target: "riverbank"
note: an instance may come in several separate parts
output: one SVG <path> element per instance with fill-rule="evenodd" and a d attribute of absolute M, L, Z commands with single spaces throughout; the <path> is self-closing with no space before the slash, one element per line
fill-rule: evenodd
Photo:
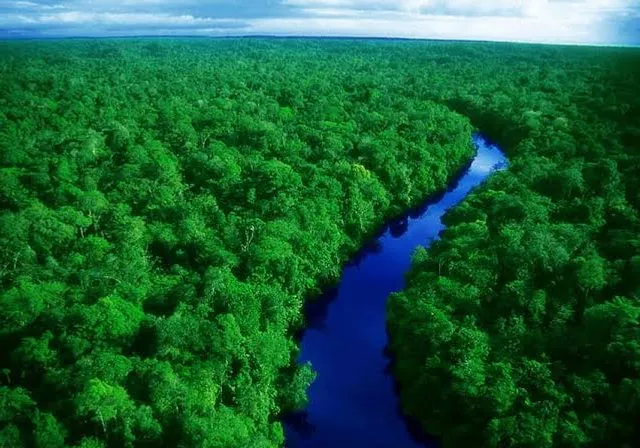
<path fill-rule="evenodd" d="M 409 268 L 415 248 L 428 245 L 444 228 L 440 220 L 444 212 L 459 202 L 496 169 L 502 168 L 505 158 L 497 147 L 488 145 L 482 137 L 477 136 L 473 139 L 478 150 L 470 166 L 443 194 L 430 198 L 417 213 L 415 209 L 388 225 L 384 232 L 355 257 L 343 270 L 340 283 L 307 309 L 307 329 L 302 336 L 300 363 L 311 362 L 318 375 L 309 390 L 309 405 L 305 411 L 286 419 L 287 447 L 365 446 L 370 447 L 417 447 L 422 445 L 413 439 L 399 410 L 392 377 L 388 370 L 389 360 L 385 354 L 387 342 L 385 309 L 387 295 L 404 288 L 404 274 Z"/>

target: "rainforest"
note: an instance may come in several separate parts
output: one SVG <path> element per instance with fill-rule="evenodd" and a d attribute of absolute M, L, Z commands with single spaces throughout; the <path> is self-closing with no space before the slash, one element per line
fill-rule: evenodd
<path fill-rule="evenodd" d="M 370 321 L 374 295 L 380 295 L 380 358 L 390 360 L 384 377 L 394 384 L 392 401 L 371 406 L 398 406 L 397 417 L 434 440 L 380 446 L 575 448 L 640 446 L 640 98 L 640 49 L 371 39 L 180 38 L 0 40 L 0 448 L 253 447 L 313 446 L 292 434 L 289 416 L 313 410 L 314 401 L 348 392 L 335 388 L 309 393 L 324 377 L 318 366 L 332 364 L 346 379 L 355 372 L 338 358 L 305 357 L 305 330 L 314 327 L 309 308 L 322 302 L 350 269 L 354 259 L 390 223 L 450 189 L 463 172 L 472 173 L 488 148 L 501 148 L 509 163 L 483 175 L 450 205 L 431 241 L 416 240 L 399 275 L 404 279 L 386 292 L 374 285 L 349 290 L 359 303 L 340 329 Z M 356 446 L 334 428 L 330 431 L 340 446 Z M 383 431 L 386 421 L 363 421 L 363 427 Z M 343 411 L 341 424 L 352 427 L 357 416 Z M 374 272 L 380 278 L 395 268 L 387 263 Z M 324 305 L 338 307 L 341 293 Z M 353 348 L 350 360 L 366 355 Z"/>

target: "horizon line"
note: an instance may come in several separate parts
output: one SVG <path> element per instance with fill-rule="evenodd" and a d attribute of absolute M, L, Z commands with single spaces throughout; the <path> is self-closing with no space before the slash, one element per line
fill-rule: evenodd
<path fill-rule="evenodd" d="M 511 40 L 469 39 L 448 39 L 444 38 L 379 36 L 317 35 L 273 34 L 240 34 L 214 35 L 182 34 L 129 34 L 131 35 L 95 36 L 90 35 L 62 36 L 50 35 L 46 36 L 38 35 L 0 35 L 0 41 L 55 40 L 81 40 L 138 39 L 165 39 L 170 38 L 195 39 L 283 39 L 354 40 L 390 40 L 436 42 L 479 43 L 514 44 L 527 45 L 570 46 L 606 48 L 640 48 L 640 44 L 606 43 L 560 42 L 547 42 Z"/>

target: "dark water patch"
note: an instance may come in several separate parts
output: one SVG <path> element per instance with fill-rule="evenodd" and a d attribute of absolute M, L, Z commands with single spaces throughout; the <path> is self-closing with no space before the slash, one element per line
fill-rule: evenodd
<path fill-rule="evenodd" d="M 405 273 L 409 270 L 413 252 L 417 247 L 429 245 L 445 228 L 440 220 L 446 211 L 460 202 L 475 187 L 479 185 L 493 172 L 506 167 L 506 159 L 501 151 L 481 136 L 474 136 L 477 152 L 471 164 L 448 190 L 427 200 L 424 204 L 389 222 L 378 236 L 370 241 L 345 267 L 339 284 L 305 307 L 308 326 L 301 335 L 301 352 L 299 363 L 311 362 L 317 372 L 316 380 L 309 389 L 309 406 L 304 411 L 284 417 L 287 445 L 291 448 L 305 447 L 314 448 L 339 447 L 387 448 L 438 447 L 437 440 L 423 435 L 416 424 L 405 417 L 400 411 L 397 387 L 390 369 L 392 360 L 387 352 L 386 301 L 390 294 L 403 289 Z M 428 397 L 424 397 L 426 406 L 430 406 Z"/>

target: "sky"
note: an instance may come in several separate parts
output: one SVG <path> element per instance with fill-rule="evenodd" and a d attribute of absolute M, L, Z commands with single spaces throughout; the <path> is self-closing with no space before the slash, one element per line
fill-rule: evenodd
<path fill-rule="evenodd" d="M 223 36 L 248 35 L 388 37 L 475 40 L 611 45 L 640 45 L 640 0 L 0 0 L 0 37 L 123 36 L 158 35 Z"/>

